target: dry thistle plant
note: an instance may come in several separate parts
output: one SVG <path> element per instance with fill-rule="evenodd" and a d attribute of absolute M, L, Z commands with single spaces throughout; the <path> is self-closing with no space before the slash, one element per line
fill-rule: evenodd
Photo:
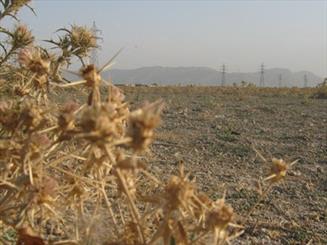
<path fill-rule="evenodd" d="M 163 108 L 163 101 L 148 103 L 136 110 L 130 111 L 122 90 L 108 83 L 106 95 L 100 93 L 100 87 L 105 83 L 100 74 L 111 67 L 113 60 L 119 52 L 101 68 L 96 68 L 93 64 L 85 65 L 84 58 L 88 56 L 89 51 L 96 46 L 95 38 L 86 27 L 72 26 L 71 30 L 59 29 L 66 34 L 57 41 L 49 41 L 62 51 L 51 55 L 47 50 L 31 45 L 33 39 L 26 27 L 17 27 L 12 34 L 12 50 L 19 51 L 17 59 L 19 65 L 7 69 L 2 83 L 13 82 L 10 87 L 14 96 L 12 100 L 0 102 L 0 221 L 17 232 L 16 244 L 105 244 L 109 245 L 164 244 L 222 244 L 242 235 L 243 227 L 234 223 L 235 212 L 225 199 L 212 200 L 204 193 L 198 190 L 195 181 L 190 179 L 181 163 L 178 174 L 171 176 L 165 184 L 147 170 L 147 163 L 138 156 L 146 152 L 154 139 L 154 130 L 160 123 L 160 114 Z M 49 99 L 50 92 L 71 87 L 77 88 L 84 87 L 89 93 L 82 104 L 70 101 L 61 105 Z M 69 65 L 73 56 L 78 57 L 82 64 L 81 72 L 75 73 L 81 77 L 80 81 L 70 82 L 61 77 L 62 68 Z M 272 173 L 265 181 L 277 182 L 284 177 L 288 166 L 281 160 L 273 160 L 274 166 Z M 1 1 L 5 9 L 0 19 L 5 15 L 15 14 L 19 7 L 26 5 L 30 1 Z M 7 52 L 1 62 L 7 62 Z"/>
<path fill-rule="evenodd" d="M 1 4 L 3 8 L 0 15 L 0 19 L 1 21 L 4 17 L 9 16 L 15 19 L 17 19 L 16 15 L 21 8 L 25 6 L 29 7 L 33 12 L 33 9 L 27 4 L 31 2 L 31 0 L 12 0 L 14 1 L 6 0 L 1 0 Z"/>
<path fill-rule="evenodd" d="M 327 78 L 325 78 L 323 82 L 317 85 L 316 89 L 315 87 L 315 91 L 311 96 L 311 97 L 319 99 L 327 99 Z"/>
<path fill-rule="evenodd" d="M 258 206 L 267 196 L 273 186 L 278 184 L 284 180 L 285 180 L 288 171 L 292 166 L 298 162 L 298 160 L 296 160 L 290 163 L 288 163 L 282 159 L 272 158 L 270 163 L 271 165 L 269 175 L 266 177 L 257 182 L 257 189 L 260 196 L 260 198 L 253 205 L 247 213 L 246 218 L 249 218 L 258 207 Z M 256 153 L 259 158 L 265 163 L 269 163 L 268 162 L 257 149 L 253 147 L 253 149 Z"/>
<path fill-rule="evenodd" d="M 130 112 L 121 90 L 113 85 L 109 85 L 107 96 L 103 98 L 100 92 L 100 86 L 103 81 L 99 70 L 91 64 L 82 68 L 80 74 L 82 80 L 54 87 L 86 86 L 90 90 L 85 104 L 81 105 L 71 102 L 58 107 L 48 100 L 39 99 L 39 93 L 30 93 L 16 101 L 1 103 L 1 126 L 4 136 L 1 140 L 1 165 L 5 166 L 1 171 L 1 195 L 0 206 L 2 222 L 14 228 L 17 232 L 19 241 L 28 242 L 31 238 L 54 243 L 64 242 L 94 244 L 102 243 L 111 244 L 156 244 L 161 241 L 166 244 L 174 241 L 179 244 L 184 244 L 205 241 L 212 235 L 214 243 L 220 243 L 229 239 L 229 228 L 234 212 L 223 200 L 213 201 L 198 191 L 194 182 L 190 181 L 182 166 L 178 175 L 171 177 L 167 184 L 163 183 L 147 171 L 145 162 L 139 160 L 138 155 L 146 152 L 154 137 L 154 129 L 160 124 L 160 113 L 164 104 L 160 101 L 146 104 L 139 109 Z M 34 80 L 28 80 L 35 85 L 28 87 L 31 91 L 41 89 L 42 84 L 52 84 L 48 73 L 50 61 L 42 57 L 37 49 L 34 54 L 24 50 L 19 59 L 22 69 L 26 69 L 25 74 L 31 73 Z M 154 182 L 153 187 L 145 190 L 140 188 L 149 182 Z M 95 234 L 100 227 L 99 222 L 105 224 L 102 234 Z M 34 83 L 44 78 L 45 83 Z M 48 90 L 41 90 L 46 95 Z"/>
<path fill-rule="evenodd" d="M 14 30 L 10 31 L 3 27 L 0 27 L 0 34 L 4 34 L 8 38 L 4 41 L 1 40 L 1 46 L 3 53 L 0 57 L 0 65 L 2 65 L 12 57 L 19 49 L 24 47 L 33 43 L 34 39 L 31 33 L 26 26 L 20 24 L 15 26 Z M 31 0 L 1 0 L 0 2 L 2 9 L 0 12 L 0 21 L 6 17 L 10 17 L 18 20 L 16 16 L 18 12 L 22 7 L 27 6 L 30 10 L 34 11 L 28 4 Z"/>

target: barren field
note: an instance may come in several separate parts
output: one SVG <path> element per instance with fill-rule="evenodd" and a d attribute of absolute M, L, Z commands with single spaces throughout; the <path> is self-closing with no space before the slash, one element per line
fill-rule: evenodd
<path fill-rule="evenodd" d="M 237 221 L 246 227 L 244 234 L 233 242 L 237 244 L 327 244 L 327 173 L 327 100 L 310 98 L 310 89 L 275 89 L 196 87 L 122 87 L 132 107 L 142 104 L 144 100 L 153 101 L 161 97 L 166 103 L 166 108 L 163 114 L 163 120 L 150 153 L 146 156 L 154 172 L 161 173 L 163 177 L 176 171 L 179 161 L 183 161 L 188 171 L 194 176 L 201 189 L 214 198 L 220 198 L 226 190 L 226 198 L 238 215 Z M 256 189 L 256 181 L 269 175 L 271 157 L 282 158 L 289 162 L 299 160 L 288 173 L 286 181 L 272 188 L 267 197 L 250 217 L 246 217 L 251 205 L 259 199 Z M 266 163 L 255 153 L 254 148 L 266 158 Z"/>

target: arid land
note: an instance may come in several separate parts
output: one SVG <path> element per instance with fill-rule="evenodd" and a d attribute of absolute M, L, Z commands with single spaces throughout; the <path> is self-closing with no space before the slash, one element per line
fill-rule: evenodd
<path fill-rule="evenodd" d="M 152 101 L 162 98 L 166 104 L 161 125 L 157 132 L 157 137 L 146 159 L 157 174 L 162 172 L 160 178 L 176 171 L 179 162 L 183 161 L 187 170 L 191 172 L 191 177 L 195 177 L 201 191 L 209 193 L 211 197 L 220 198 L 226 190 L 226 200 L 231 204 L 238 215 L 235 220 L 246 227 L 244 234 L 233 242 L 245 244 L 327 244 L 327 236 L 327 99 L 312 99 L 313 89 L 278 89 L 199 87 L 131 87 L 123 86 L 122 89 L 133 108 L 145 101 Z M 250 217 L 246 217 L 252 205 L 259 200 L 257 181 L 269 175 L 271 161 L 272 157 L 284 159 L 288 162 L 299 160 L 288 172 L 285 181 L 274 186 Z M 265 158 L 266 162 L 256 153 L 254 148 Z"/>

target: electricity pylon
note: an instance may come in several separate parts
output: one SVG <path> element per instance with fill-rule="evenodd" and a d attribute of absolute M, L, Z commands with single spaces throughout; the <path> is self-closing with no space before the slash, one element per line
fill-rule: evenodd
<path fill-rule="evenodd" d="M 224 63 L 222 66 L 221 74 L 222 72 L 221 82 L 221 86 L 225 86 L 226 82 L 226 67 Z"/>
<path fill-rule="evenodd" d="M 98 36 L 98 34 L 101 35 L 102 33 L 102 31 L 98 29 L 97 28 L 95 21 L 93 21 L 93 25 L 91 29 L 92 33 L 96 38 L 96 47 L 92 49 L 91 56 L 91 60 L 90 58 L 91 63 L 98 67 L 99 63 L 98 54 L 98 49 L 100 49 L 100 47 L 98 47 L 98 40 L 103 40 L 102 38 Z"/>
<path fill-rule="evenodd" d="M 307 87 L 308 85 L 308 81 L 307 74 L 304 74 L 304 87 Z"/>
<path fill-rule="evenodd" d="M 260 84 L 259 82 L 260 86 L 260 87 L 264 87 L 265 85 L 264 77 L 265 67 L 264 63 L 262 63 L 260 67 Z"/>

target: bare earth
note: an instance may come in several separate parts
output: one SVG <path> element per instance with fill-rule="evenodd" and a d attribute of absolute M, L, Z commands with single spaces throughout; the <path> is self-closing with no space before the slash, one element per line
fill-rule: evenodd
<path fill-rule="evenodd" d="M 238 216 L 235 221 L 246 226 L 244 234 L 232 242 L 239 244 L 327 244 L 327 100 L 310 98 L 310 89 L 266 89 L 244 88 L 194 87 L 122 87 L 132 107 L 142 104 L 144 100 L 153 101 L 161 97 L 166 103 L 162 125 L 157 131 L 157 137 L 147 158 L 153 171 L 161 174 L 161 178 L 175 172 L 181 159 L 185 166 L 196 179 L 200 189 L 208 193 L 214 198 L 220 198 L 226 191 L 226 201 L 231 203 Z M 269 175 L 271 157 L 282 158 L 289 162 L 299 159 L 289 172 L 284 182 L 274 187 L 249 218 L 245 218 L 251 207 L 259 198 L 256 189 L 256 181 Z M 252 148 L 257 149 L 268 161 L 264 162 Z"/>

